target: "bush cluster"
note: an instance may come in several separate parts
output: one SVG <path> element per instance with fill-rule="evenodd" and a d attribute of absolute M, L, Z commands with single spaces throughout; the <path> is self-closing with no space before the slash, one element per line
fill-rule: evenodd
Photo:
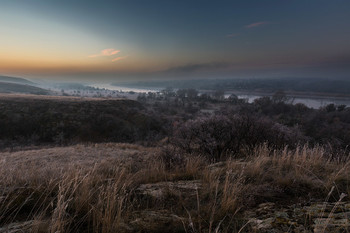
<path fill-rule="evenodd" d="M 4 99 L 0 103 L 0 147 L 15 144 L 21 145 L 26 144 L 44 144 L 48 143 L 63 144 L 86 142 L 133 142 L 141 140 L 146 140 L 148 141 L 157 139 L 156 135 L 162 135 L 162 125 L 156 118 L 143 113 L 143 106 L 135 101 L 123 100 L 66 101 L 54 99 L 26 100 L 27 99 L 9 100 Z"/>
<path fill-rule="evenodd" d="M 184 153 L 193 154 L 199 154 L 208 157 L 209 159 L 216 160 L 229 155 L 236 155 L 244 149 L 249 151 L 253 150 L 257 146 L 265 143 L 272 148 L 281 148 L 287 145 L 291 147 L 294 146 L 305 139 L 298 130 L 294 128 L 290 128 L 274 122 L 268 119 L 255 116 L 243 115 L 226 116 L 224 115 L 215 115 L 217 116 L 204 117 L 193 120 L 190 120 L 179 126 L 177 126 L 171 139 L 170 143 Z"/>

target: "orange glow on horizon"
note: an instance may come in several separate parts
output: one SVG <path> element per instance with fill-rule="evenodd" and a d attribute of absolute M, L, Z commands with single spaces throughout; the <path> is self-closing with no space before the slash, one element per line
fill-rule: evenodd
<path fill-rule="evenodd" d="M 167 64 L 161 64 L 158 62 L 150 60 L 146 61 L 142 59 L 125 59 L 129 56 L 118 57 L 105 59 L 91 59 L 86 56 L 86 58 L 76 59 L 48 58 L 39 57 L 23 58 L 22 59 L 16 58 L 6 58 L 0 57 L 0 73 L 33 73 L 42 74 L 57 73 L 55 74 L 64 73 L 89 72 L 99 72 L 103 73 L 108 72 L 147 72 L 163 70 L 167 68 Z"/>

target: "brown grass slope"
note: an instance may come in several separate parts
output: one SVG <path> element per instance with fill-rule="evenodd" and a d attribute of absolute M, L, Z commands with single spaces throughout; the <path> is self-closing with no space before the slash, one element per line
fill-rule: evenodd
<path fill-rule="evenodd" d="M 277 208 L 297 203 L 302 206 L 314 201 L 337 201 L 340 196 L 349 195 L 350 164 L 348 160 L 331 160 L 321 147 L 311 148 L 305 147 L 294 150 L 271 150 L 265 146 L 259 147 L 244 159 L 238 160 L 229 160 L 211 164 L 201 157 L 185 157 L 183 163 L 168 168 L 162 158 L 160 148 L 147 148 L 135 145 L 106 143 L 23 151 L 0 153 L 0 232 L 98 232 L 263 232 L 253 226 L 246 213 L 267 202 L 273 202 Z M 314 227 L 305 213 L 298 224 L 306 232 L 312 232 Z M 277 231 L 280 225 L 290 227 L 289 232 L 297 232 L 296 224 L 286 221 L 275 225 Z M 346 225 L 341 229 L 346 230 Z"/>

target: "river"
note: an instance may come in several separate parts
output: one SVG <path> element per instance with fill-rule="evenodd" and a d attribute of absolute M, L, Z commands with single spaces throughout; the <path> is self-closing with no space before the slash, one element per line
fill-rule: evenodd
<path fill-rule="evenodd" d="M 290 97 L 290 102 L 294 104 L 301 103 L 311 108 L 315 108 L 316 109 L 325 106 L 329 104 L 344 105 L 350 106 L 350 98 L 328 97 L 320 97 L 314 96 L 316 97 Z M 150 92 L 158 92 L 165 88 L 138 88 L 130 87 L 116 86 L 109 84 L 92 84 L 94 85 L 89 85 L 96 88 L 120 91 L 125 92 L 147 93 Z M 256 94 L 252 93 L 254 94 L 237 94 L 238 98 L 242 99 L 246 99 L 249 103 L 251 103 L 256 99 L 263 97 L 265 95 L 260 95 Z M 231 94 L 226 94 L 225 97 L 226 98 Z"/>

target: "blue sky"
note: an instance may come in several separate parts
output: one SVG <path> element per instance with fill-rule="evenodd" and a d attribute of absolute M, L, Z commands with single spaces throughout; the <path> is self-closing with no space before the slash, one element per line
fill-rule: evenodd
<path fill-rule="evenodd" d="M 350 1 L 344 0 L 306 0 L 285 1 L 279 0 L 249 1 L 131 1 L 33 0 L 2 0 L 0 10 L 0 74 L 5 74 L 36 77 L 80 77 L 99 77 L 110 80 L 131 78 L 140 79 L 153 77 L 160 78 L 196 78 L 200 77 L 217 78 L 258 77 L 338 77 L 349 78 L 350 71 Z"/>

